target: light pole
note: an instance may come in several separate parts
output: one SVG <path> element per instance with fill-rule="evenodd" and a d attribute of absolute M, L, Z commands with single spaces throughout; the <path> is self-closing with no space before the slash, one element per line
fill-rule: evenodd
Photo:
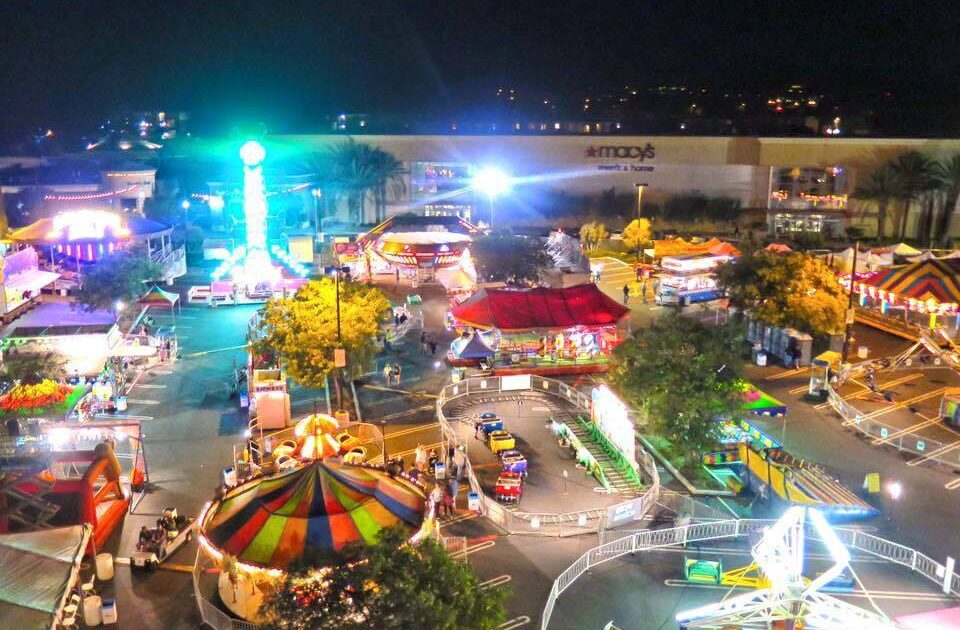
<path fill-rule="evenodd" d="M 490 209 L 490 224 L 492 229 L 494 220 L 494 199 L 508 192 L 512 185 L 512 178 L 500 169 L 495 167 L 483 167 L 477 172 L 472 181 L 473 188 L 488 197 Z"/>
<path fill-rule="evenodd" d="M 853 264 L 850 277 L 850 284 L 848 298 L 848 308 L 845 315 L 846 321 L 845 336 L 842 351 L 842 363 L 846 363 L 848 358 L 850 342 L 852 334 L 854 319 L 853 315 L 857 260 L 859 251 L 859 241 L 856 241 L 853 257 Z"/>
<path fill-rule="evenodd" d="M 638 224 L 641 217 L 643 191 L 648 185 L 647 183 L 635 182 L 635 187 L 637 190 L 636 217 Z M 641 256 L 643 251 L 642 245 L 638 240 L 638 260 Z"/>

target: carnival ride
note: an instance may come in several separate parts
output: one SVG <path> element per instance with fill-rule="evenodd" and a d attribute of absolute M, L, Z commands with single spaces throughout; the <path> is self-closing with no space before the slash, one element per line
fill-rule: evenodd
<path fill-rule="evenodd" d="M 44 520 L 44 525 L 63 526 L 87 523 L 93 526 L 92 540 L 95 548 L 100 548 L 123 519 L 127 511 L 130 499 L 121 484 L 121 466 L 110 442 L 101 442 L 92 450 L 80 450 L 52 452 L 47 455 L 48 467 L 42 472 L 16 485 L 16 491 L 22 495 L 29 495 L 55 506 L 56 511 Z"/>
<path fill-rule="evenodd" d="M 709 628 L 746 628 L 767 629 L 774 627 L 834 630 L 840 628 L 871 630 L 891 629 L 895 627 L 881 610 L 868 598 L 875 611 L 859 608 L 825 593 L 829 589 L 839 583 L 846 584 L 848 575 L 863 587 L 850 563 L 850 553 L 818 510 L 794 505 L 778 521 L 764 531 L 762 538 L 752 549 L 753 563 L 740 569 L 723 573 L 721 563 L 706 564 L 701 561 L 685 559 L 685 574 L 692 576 L 694 582 L 731 584 L 731 588 L 720 602 L 681 612 L 675 616 L 680 629 Z M 827 569 L 811 580 L 803 575 L 806 548 L 805 541 L 807 526 L 825 547 L 832 563 Z M 747 585 L 756 589 L 744 594 L 731 596 L 734 587 Z"/>
<path fill-rule="evenodd" d="M 737 450 L 739 463 L 743 466 L 742 476 L 747 485 L 763 496 L 788 504 L 815 507 L 834 519 L 845 519 L 868 518 L 876 515 L 880 512 L 818 466 L 796 458 L 778 448 L 758 450 L 748 444 L 740 444 Z"/>
<path fill-rule="evenodd" d="M 189 300 L 204 299 L 212 306 L 222 303 L 230 304 L 263 303 L 275 295 L 294 291 L 305 283 L 310 270 L 277 245 L 269 245 L 267 235 L 268 205 L 263 163 L 266 158 L 266 149 L 258 142 L 250 139 L 240 147 L 239 154 L 244 166 L 243 187 L 244 243 L 235 248 L 212 273 L 209 287 L 192 287 L 188 295 Z M 283 277 L 283 267 L 292 273 L 294 278 Z"/>

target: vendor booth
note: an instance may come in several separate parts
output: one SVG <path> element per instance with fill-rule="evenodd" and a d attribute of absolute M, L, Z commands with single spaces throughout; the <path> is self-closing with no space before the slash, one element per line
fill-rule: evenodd
<path fill-rule="evenodd" d="M 595 284 L 587 283 L 560 289 L 482 289 L 452 309 L 451 315 L 457 329 L 474 328 L 483 344 L 494 351 L 492 368 L 497 375 L 523 371 L 542 374 L 599 372 L 609 369 L 609 353 L 620 341 L 616 325 L 630 310 L 603 293 Z M 483 350 L 468 342 L 462 349 Z M 464 359 L 454 351 L 453 359 Z"/>
<path fill-rule="evenodd" d="M 720 298 L 723 294 L 716 282 L 716 268 L 735 257 L 728 253 L 696 253 L 665 257 L 661 261 L 662 270 L 658 274 L 660 280 L 657 291 L 656 300 L 658 304 L 682 306 L 693 303 L 708 301 Z"/>

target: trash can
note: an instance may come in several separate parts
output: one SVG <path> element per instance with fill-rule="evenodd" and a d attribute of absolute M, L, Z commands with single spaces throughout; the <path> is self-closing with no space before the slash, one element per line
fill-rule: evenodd
<path fill-rule="evenodd" d="M 222 477 L 223 485 L 227 487 L 232 487 L 236 485 L 238 480 L 236 470 L 232 467 L 228 467 L 223 469 L 222 473 Z"/>
<path fill-rule="evenodd" d="M 434 474 L 436 480 L 441 480 L 445 478 L 445 464 L 442 462 L 436 462 L 434 466 Z"/>
<path fill-rule="evenodd" d="M 114 565 L 112 553 L 103 552 L 96 555 L 95 559 L 96 575 L 98 581 L 108 581 L 113 579 L 114 575 Z"/>
<path fill-rule="evenodd" d="M 116 408 L 118 412 L 122 412 L 127 411 L 128 407 L 128 402 L 126 396 L 118 396 L 116 402 Z"/>
<path fill-rule="evenodd" d="M 480 501 L 478 493 L 474 492 L 468 492 L 468 509 L 479 512 L 480 510 Z"/>
<path fill-rule="evenodd" d="M 755 361 L 756 365 L 762 367 L 767 365 L 767 353 L 763 352 L 756 353 Z"/>
<path fill-rule="evenodd" d="M 99 626 L 102 622 L 102 601 L 100 596 L 93 595 L 84 598 L 83 609 L 83 621 L 85 626 Z"/>
<path fill-rule="evenodd" d="M 862 345 L 858 347 L 857 354 L 858 358 L 862 359 L 866 359 L 868 357 L 869 349 L 867 346 Z"/>
<path fill-rule="evenodd" d="M 102 604 L 101 615 L 101 622 L 104 624 L 115 624 L 118 620 L 117 608 L 116 601 L 112 599 L 104 599 Z"/>

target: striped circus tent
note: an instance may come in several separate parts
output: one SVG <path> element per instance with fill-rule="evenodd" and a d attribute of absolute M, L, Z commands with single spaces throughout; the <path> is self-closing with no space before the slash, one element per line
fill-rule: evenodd
<path fill-rule="evenodd" d="M 235 556 L 239 562 L 267 569 L 282 569 L 309 548 L 338 550 L 350 543 L 375 543 L 381 529 L 403 523 L 414 533 L 423 528 L 427 509 L 427 496 L 419 485 L 403 477 L 392 477 L 382 469 L 344 464 L 336 460 L 328 459 L 316 461 L 288 473 L 256 478 L 231 489 L 204 514 L 200 527 L 204 541 L 218 551 Z"/>
<path fill-rule="evenodd" d="M 920 303 L 928 305 L 951 305 L 955 308 L 960 302 L 960 259 L 936 259 L 922 261 L 903 266 L 886 269 L 861 284 L 861 290 L 873 297 L 880 297 L 893 302 Z"/>

